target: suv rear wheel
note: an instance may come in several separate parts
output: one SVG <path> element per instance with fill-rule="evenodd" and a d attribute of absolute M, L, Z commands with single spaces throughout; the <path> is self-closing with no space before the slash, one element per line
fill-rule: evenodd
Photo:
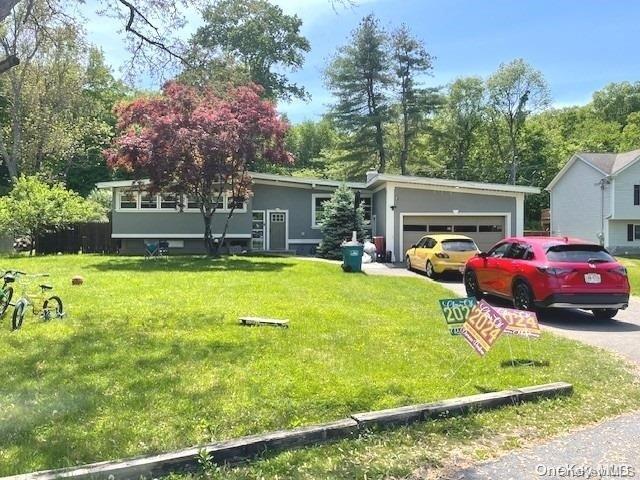
<path fill-rule="evenodd" d="M 519 281 L 514 284 L 513 290 L 513 302 L 516 309 L 523 310 L 534 310 L 534 302 L 533 293 L 531 289 L 528 284 L 523 281 Z"/>

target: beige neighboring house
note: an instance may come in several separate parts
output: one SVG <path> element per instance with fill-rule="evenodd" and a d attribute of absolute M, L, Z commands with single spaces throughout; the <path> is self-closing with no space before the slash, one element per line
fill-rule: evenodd
<path fill-rule="evenodd" d="M 640 149 L 629 152 L 621 153 L 596 153 L 582 152 L 574 154 L 551 182 L 546 189 L 550 194 L 550 225 L 552 235 L 575 237 L 602 244 L 611 251 L 619 254 L 640 252 Z"/>

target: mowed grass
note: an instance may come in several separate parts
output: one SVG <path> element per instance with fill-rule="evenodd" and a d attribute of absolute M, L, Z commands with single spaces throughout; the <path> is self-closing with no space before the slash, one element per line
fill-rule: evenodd
<path fill-rule="evenodd" d="M 47 273 L 67 308 L 67 318 L 46 323 L 28 314 L 22 329 L 11 333 L 7 316 L 0 325 L 0 476 L 174 449 L 238 436 L 340 419 L 352 413 L 561 380 L 575 384 L 574 397 L 509 408 L 499 411 L 380 433 L 353 440 L 268 457 L 247 467 L 222 472 L 223 477 L 375 478 L 390 474 L 405 474 L 425 461 L 437 463 L 452 448 L 470 444 L 483 455 L 483 439 L 492 434 L 506 435 L 512 442 L 564 430 L 640 406 L 640 389 L 628 367 L 610 354 L 545 333 L 539 341 L 503 337 L 485 359 L 475 356 L 461 338 L 448 335 L 436 300 L 451 297 L 451 293 L 423 279 L 378 277 L 343 273 L 337 264 L 290 258 L 246 257 L 219 259 L 180 257 L 151 261 L 130 257 L 86 256 L 52 256 L 32 258 L 0 258 L 0 267 Z M 290 319 L 290 329 L 238 326 L 238 317 L 246 315 Z M 511 367 L 510 350 L 516 358 L 538 360 L 539 367 Z M 84 286 L 71 286 L 71 276 L 83 275 Z"/>
<path fill-rule="evenodd" d="M 631 287 L 631 291 L 632 295 L 640 295 L 640 258 L 628 257 L 617 257 L 618 261 L 627 268 L 628 276 Z"/>

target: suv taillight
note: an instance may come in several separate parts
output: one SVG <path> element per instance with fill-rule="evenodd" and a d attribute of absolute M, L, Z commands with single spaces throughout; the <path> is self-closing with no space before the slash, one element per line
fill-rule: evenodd
<path fill-rule="evenodd" d="M 613 272 L 626 278 L 628 275 L 627 270 L 624 266 L 621 265 L 609 271 Z"/>
<path fill-rule="evenodd" d="M 569 268 L 552 267 L 546 266 L 537 267 L 538 271 L 544 274 L 557 277 L 562 277 L 574 272 L 576 270 Z"/>

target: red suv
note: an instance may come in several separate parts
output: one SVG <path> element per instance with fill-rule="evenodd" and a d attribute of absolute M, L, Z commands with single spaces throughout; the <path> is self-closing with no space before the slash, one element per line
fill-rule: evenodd
<path fill-rule="evenodd" d="M 516 308 L 526 310 L 541 308 L 578 308 L 592 310 L 597 319 L 612 319 L 619 310 L 628 307 L 630 289 L 626 269 L 613 258 L 604 247 L 576 239 L 548 237 L 513 237 L 501 241 L 486 253 L 482 252 L 472 258 L 465 264 L 464 283 L 468 295 L 480 299 L 485 293 L 512 300 Z"/>

